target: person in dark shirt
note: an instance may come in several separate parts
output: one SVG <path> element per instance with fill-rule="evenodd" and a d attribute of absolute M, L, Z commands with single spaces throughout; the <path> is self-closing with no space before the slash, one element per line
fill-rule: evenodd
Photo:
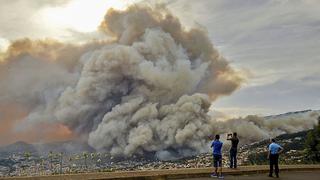
<path fill-rule="evenodd" d="M 220 135 L 216 135 L 214 140 L 211 145 L 211 148 L 213 148 L 213 159 L 214 163 L 213 163 L 215 168 L 215 172 L 210 176 L 212 177 L 217 177 L 221 179 L 223 179 L 222 172 L 222 149 L 223 143 L 218 139 L 220 139 Z M 219 169 L 219 175 L 218 172 L 218 167 Z"/>
<path fill-rule="evenodd" d="M 228 134 L 227 139 L 231 141 L 230 156 L 230 168 L 237 168 L 237 148 L 239 141 L 238 136 L 237 138 L 237 134 L 235 131 L 232 136 L 232 134 Z"/>

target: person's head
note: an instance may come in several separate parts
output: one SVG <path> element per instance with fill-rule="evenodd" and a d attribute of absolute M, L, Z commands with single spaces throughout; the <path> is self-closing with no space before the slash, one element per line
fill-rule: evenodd
<path fill-rule="evenodd" d="M 276 142 L 274 138 L 271 138 L 270 141 L 272 143 Z"/>
<path fill-rule="evenodd" d="M 237 133 L 235 131 L 233 134 L 234 137 L 237 137 Z"/>
<path fill-rule="evenodd" d="M 219 140 L 220 139 L 220 135 L 218 133 L 215 137 L 216 140 Z"/>

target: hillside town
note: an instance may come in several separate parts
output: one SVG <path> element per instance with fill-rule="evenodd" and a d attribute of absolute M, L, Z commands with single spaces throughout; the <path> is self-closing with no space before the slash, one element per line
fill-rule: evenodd
<path fill-rule="evenodd" d="M 50 152 L 45 156 L 40 156 L 27 152 L 22 152 L 9 155 L 8 157 L 3 157 L 0 161 L 0 176 L 34 176 L 41 175 L 64 174 L 76 173 L 93 172 L 127 171 L 132 170 L 145 170 L 166 169 L 189 168 L 201 168 L 212 167 L 212 153 L 205 153 L 194 156 L 184 158 L 175 160 L 163 161 L 155 159 L 147 159 L 135 156 L 129 159 L 121 159 L 113 157 L 109 153 L 86 152 L 71 154 L 67 154 L 54 152 Z M 280 144 L 287 149 L 281 159 L 280 162 L 287 164 L 298 164 L 304 162 L 303 149 L 303 137 L 306 135 L 307 131 L 302 132 L 289 135 L 283 135 L 278 137 Z M 238 164 L 241 165 L 266 164 L 267 162 L 266 157 L 268 141 L 267 140 L 247 145 L 240 146 L 238 156 Z M 228 168 L 228 150 L 226 149 L 223 154 L 223 166 Z"/>

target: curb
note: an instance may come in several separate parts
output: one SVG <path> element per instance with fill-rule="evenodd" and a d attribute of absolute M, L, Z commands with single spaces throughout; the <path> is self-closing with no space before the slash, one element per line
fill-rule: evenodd
<path fill-rule="evenodd" d="M 129 171 L 97 173 L 92 173 L 70 174 L 60 175 L 44 176 L 22 177 L 16 177 L 0 178 L 4 180 L 12 180 L 14 179 L 21 180 L 74 180 L 72 179 L 81 180 L 88 180 L 86 179 L 95 180 L 149 180 L 158 180 L 177 179 L 190 178 L 209 177 L 213 170 L 213 168 L 190 168 L 186 169 L 173 169 L 159 170 L 137 171 Z M 261 165 L 257 166 L 241 166 L 237 169 L 222 168 L 225 175 L 235 175 L 254 174 L 267 173 L 269 170 L 269 166 L 265 165 Z M 320 171 L 320 164 L 315 165 L 279 165 L 280 171 L 284 172 L 293 171 Z"/>

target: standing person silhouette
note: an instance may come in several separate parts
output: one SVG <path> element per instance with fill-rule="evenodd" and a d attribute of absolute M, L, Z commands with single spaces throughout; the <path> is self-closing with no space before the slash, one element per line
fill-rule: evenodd
<path fill-rule="evenodd" d="M 215 172 L 210 176 L 213 177 L 218 177 L 219 179 L 223 179 L 224 177 L 222 175 L 222 153 L 221 151 L 223 144 L 219 139 L 220 139 L 220 135 L 217 134 L 215 137 L 215 140 L 212 142 L 211 147 L 212 149 L 213 147 L 213 163 L 215 170 Z M 218 172 L 218 168 L 219 170 L 219 175 Z"/>
<path fill-rule="evenodd" d="M 275 174 L 278 179 L 279 177 L 279 169 L 278 165 L 279 155 L 283 150 L 283 148 L 279 145 L 276 143 L 275 139 L 271 139 L 270 142 L 271 143 L 268 148 L 268 158 L 270 162 L 270 166 L 269 177 L 273 177 L 273 166 L 275 166 Z"/>
<path fill-rule="evenodd" d="M 230 168 L 237 168 L 237 148 L 239 141 L 238 136 L 237 138 L 237 133 L 235 132 L 232 134 L 228 134 L 226 139 L 231 141 L 230 156 Z"/>

